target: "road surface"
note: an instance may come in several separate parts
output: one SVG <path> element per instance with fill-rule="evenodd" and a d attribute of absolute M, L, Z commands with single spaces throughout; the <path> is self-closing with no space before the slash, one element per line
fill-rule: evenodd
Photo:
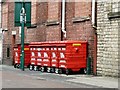
<path fill-rule="evenodd" d="M 100 88 L 96 86 L 86 85 L 87 84 L 74 83 L 67 80 L 73 79 L 73 77 L 70 77 L 66 75 L 62 74 L 61 75 L 53 73 L 43 73 L 39 71 L 30 71 L 27 69 L 24 70 L 26 71 L 21 71 L 20 69 L 16 69 L 11 66 L 3 66 L 1 71 L 0 69 L 0 73 L 2 73 L 2 88 Z"/>

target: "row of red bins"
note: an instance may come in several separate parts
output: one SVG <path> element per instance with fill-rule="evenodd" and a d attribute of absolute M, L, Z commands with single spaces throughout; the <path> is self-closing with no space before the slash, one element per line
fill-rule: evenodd
<path fill-rule="evenodd" d="M 47 72 L 61 73 L 66 72 L 64 73 L 69 74 L 71 72 L 83 70 L 85 72 L 86 72 L 87 56 L 87 42 L 85 41 L 49 41 L 47 42 L 32 42 L 28 44 L 25 44 L 24 47 L 25 56 L 24 63 L 25 67 L 28 67 L 30 71 L 31 70 L 39 71 L 40 70 L 42 72 L 46 71 Z M 16 48 L 15 46 L 14 49 L 14 67 L 17 68 L 15 67 L 19 68 L 20 64 L 20 50 L 21 46 L 19 43 Z"/>

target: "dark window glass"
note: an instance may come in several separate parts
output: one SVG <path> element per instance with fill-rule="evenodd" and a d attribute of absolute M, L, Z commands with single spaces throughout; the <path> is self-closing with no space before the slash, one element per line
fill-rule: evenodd
<path fill-rule="evenodd" d="M 7 51 L 7 57 L 10 57 L 10 48 L 8 46 Z"/>

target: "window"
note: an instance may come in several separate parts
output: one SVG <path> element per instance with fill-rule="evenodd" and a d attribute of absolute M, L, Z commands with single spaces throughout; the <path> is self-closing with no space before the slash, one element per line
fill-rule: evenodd
<path fill-rule="evenodd" d="M 21 27 L 19 27 L 19 37 L 21 37 Z"/>
<path fill-rule="evenodd" d="M 112 12 L 119 12 L 120 10 L 120 5 L 119 7 L 120 3 L 120 2 L 112 2 Z"/>
<path fill-rule="evenodd" d="M 8 46 L 7 51 L 7 57 L 10 57 L 10 48 Z"/>
<path fill-rule="evenodd" d="M 110 19 L 115 18 L 120 18 L 120 1 L 118 2 L 116 2 L 112 1 L 111 4 L 111 10 L 108 14 L 108 18 Z"/>

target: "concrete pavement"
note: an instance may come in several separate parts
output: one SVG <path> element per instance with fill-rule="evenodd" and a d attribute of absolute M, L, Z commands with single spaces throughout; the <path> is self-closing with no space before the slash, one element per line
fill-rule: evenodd
<path fill-rule="evenodd" d="M 2 71 L 1 70 L 0 72 L 2 72 L 2 84 L 2 88 L 99 88 L 101 87 L 91 86 L 93 85 L 81 84 L 70 82 L 68 82 L 65 80 L 70 79 L 72 79 L 65 76 L 61 76 L 57 74 L 53 73 L 47 73 L 45 72 L 43 73 L 39 71 L 30 71 L 29 69 L 25 68 L 25 71 L 19 70 L 21 69 L 16 69 L 10 66 L 4 66 L 6 67 L 2 67 Z"/>
<path fill-rule="evenodd" d="M 108 77 L 99 76 L 87 75 L 79 75 L 81 74 L 73 75 L 68 75 L 68 76 L 64 74 L 60 74 L 60 75 L 64 77 L 71 78 L 67 80 L 67 82 L 71 82 L 80 84 L 84 84 L 96 86 L 103 88 L 118 88 L 118 78 Z M 12 66 L 7 66 L 3 65 L 2 67 L 6 67 L 13 68 L 13 66 L 11 67 Z M 0 68 L 1 70 L 1 66 L 0 64 Z M 58 75 L 59 75 L 59 74 L 55 74 Z"/>
<path fill-rule="evenodd" d="M 105 88 L 118 88 L 118 79 L 116 78 L 108 77 L 96 76 L 88 75 L 90 76 L 86 75 L 81 75 L 77 76 L 67 76 L 70 77 L 75 77 L 75 79 L 68 80 L 68 81 L 77 83 L 81 83 L 91 85 L 97 86 Z"/>

